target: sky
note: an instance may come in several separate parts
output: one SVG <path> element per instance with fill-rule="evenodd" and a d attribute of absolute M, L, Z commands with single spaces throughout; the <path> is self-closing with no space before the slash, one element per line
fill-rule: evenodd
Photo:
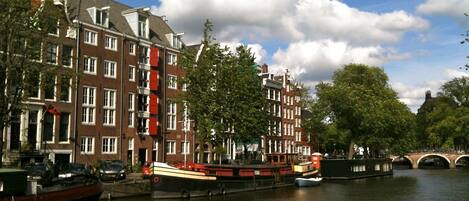
<path fill-rule="evenodd" d="M 275 73 L 280 73 L 288 69 L 294 78 L 310 87 L 322 81 L 330 81 L 334 71 L 350 63 L 360 63 L 383 68 L 389 78 L 390 85 L 398 94 L 401 101 L 406 104 L 415 112 L 424 101 L 425 91 L 430 90 L 435 96 L 442 84 L 456 77 L 469 76 L 469 71 L 459 68 L 468 63 L 469 45 L 461 45 L 462 35 L 469 27 L 469 17 L 464 16 L 465 12 L 469 14 L 469 0 L 310 0 L 133 0 L 117 0 L 133 7 L 151 7 L 153 14 L 167 17 L 168 22 L 175 32 L 184 33 L 184 42 L 189 45 L 200 42 L 205 19 L 210 19 L 214 25 L 214 35 L 217 41 L 232 48 L 242 44 L 251 48 L 259 64 L 265 63 L 269 65 L 269 70 Z"/>

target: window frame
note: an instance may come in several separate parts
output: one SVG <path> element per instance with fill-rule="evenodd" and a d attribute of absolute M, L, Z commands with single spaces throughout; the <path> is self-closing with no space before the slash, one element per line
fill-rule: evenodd
<path fill-rule="evenodd" d="M 118 139 L 117 137 L 109 136 L 103 136 L 101 142 L 102 142 L 101 147 L 101 153 L 104 154 L 117 154 L 117 149 Z M 105 141 L 109 141 L 106 143 L 107 145 L 105 146 Z M 105 150 L 106 146 L 108 148 Z M 114 142 L 111 141 L 114 140 Z"/>
<path fill-rule="evenodd" d="M 116 122 L 116 106 L 117 102 L 116 97 L 117 91 L 118 90 L 105 88 L 103 91 L 104 95 L 103 96 L 103 126 L 115 126 Z"/>
<path fill-rule="evenodd" d="M 104 39 L 105 43 L 105 46 L 104 44 L 105 49 L 114 51 L 118 51 L 118 38 L 110 35 L 105 35 Z"/>
<path fill-rule="evenodd" d="M 95 151 L 95 138 L 93 137 L 87 136 L 83 136 L 81 137 L 80 146 L 80 154 L 83 155 L 94 155 Z M 83 144 L 83 140 L 85 140 L 85 144 Z M 91 149 L 89 152 L 88 148 L 92 148 Z M 83 152 L 83 148 L 85 149 Z M 91 139 L 91 144 L 90 142 Z"/>
<path fill-rule="evenodd" d="M 82 103 L 82 108 L 81 119 L 82 117 L 81 123 L 84 125 L 95 125 L 96 123 L 96 95 L 97 89 L 96 87 L 88 86 L 83 86 Z M 90 100 L 90 89 L 92 89 L 94 93 L 93 94 L 93 102 L 91 105 Z M 86 109 L 87 111 L 86 116 L 86 120 L 83 119 L 83 113 Z M 92 121 L 90 121 L 90 115 L 92 116 Z M 91 114 L 92 113 L 88 110 L 92 110 L 93 114 L 92 115 Z M 85 89 L 87 89 L 86 91 L 86 97 L 85 95 Z"/>
<path fill-rule="evenodd" d="M 168 76 L 168 89 L 173 89 L 177 90 L 177 81 L 178 77 L 175 75 L 170 74 L 166 75 Z"/>
<path fill-rule="evenodd" d="M 87 29 L 85 29 L 83 33 L 84 33 L 84 38 L 83 36 L 84 43 L 89 45 L 98 46 L 98 32 Z"/>
<path fill-rule="evenodd" d="M 83 58 L 83 73 L 93 75 L 97 75 L 97 67 L 98 59 L 97 57 L 87 56 L 85 55 Z M 90 70 L 92 65 L 91 64 L 93 63 L 93 71 Z M 91 62 L 92 61 L 93 61 L 95 62 Z"/>
<path fill-rule="evenodd" d="M 116 79 L 117 75 L 117 62 L 108 60 L 104 60 L 103 65 L 103 71 L 104 77 L 109 78 L 111 78 Z"/>

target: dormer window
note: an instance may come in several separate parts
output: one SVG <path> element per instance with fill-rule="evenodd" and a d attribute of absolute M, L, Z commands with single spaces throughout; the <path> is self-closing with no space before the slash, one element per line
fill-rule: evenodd
<path fill-rule="evenodd" d="M 106 7 L 99 8 L 93 7 L 87 9 L 89 13 L 95 24 L 106 27 L 108 27 L 109 21 L 109 11 L 110 7 L 108 6 Z"/>
<path fill-rule="evenodd" d="M 147 19 L 148 21 L 147 17 L 140 15 L 139 14 L 138 21 L 138 33 L 139 37 L 148 38 L 148 26 Z"/>
<path fill-rule="evenodd" d="M 174 35 L 173 38 L 173 47 L 179 49 L 181 48 L 182 44 L 181 40 L 179 35 Z"/>
<path fill-rule="evenodd" d="M 100 9 L 102 10 L 96 9 L 96 24 L 107 27 L 108 25 L 109 18 L 108 17 L 108 9 Z"/>

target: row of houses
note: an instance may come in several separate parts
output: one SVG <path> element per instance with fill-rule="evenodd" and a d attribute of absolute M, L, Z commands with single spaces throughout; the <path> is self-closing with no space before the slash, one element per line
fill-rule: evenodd
<path fill-rule="evenodd" d="M 133 8 L 115 1 L 75 0 L 62 1 L 54 0 L 57 8 L 63 10 L 63 17 L 58 21 L 59 28 L 51 32 L 47 42 L 37 45 L 38 53 L 37 61 L 59 68 L 59 72 L 54 77 L 37 72 L 37 87 L 28 88 L 28 98 L 21 113 L 13 114 L 13 121 L 4 133 L 4 160 L 6 164 L 14 165 L 47 159 L 59 164 L 75 162 L 93 165 L 100 160 L 120 160 L 129 165 L 142 164 L 147 161 L 158 161 L 171 163 L 192 162 L 212 162 L 217 156 L 211 152 L 211 145 L 197 145 L 190 122 L 187 117 L 187 110 L 184 104 L 174 101 L 187 88 L 177 80 L 184 79 L 184 69 L 177 63 L 183 47 L 182 34 L 171 29 L 164 17 L 153 15 L 148 8 Z M 310 153 L 304 133 L 301 129 L 301 109 L 299 105 L 299 91 L 287 74 L 280 76 L 275 76 L 267 72 L 267 66 L 262 66 L 260 74 L 264 80 L 266 98 L 273 103 L 270 112 L 272 119 L 269 131 L 263 138 L 260 148 L 264 160 L 268 160 L 267 154 L 291 154 L 300 152 L 306 154 Z M 227 158 L 233 160 L 240 151 L 235 143 L 228 140 L 225 146 L 229 146 Z M 201 146 L 205 146 L 205 161 L 200 161 L 198 155 Z M 78 76 L 68 76 L 69 71 L 75 72 Z"/>

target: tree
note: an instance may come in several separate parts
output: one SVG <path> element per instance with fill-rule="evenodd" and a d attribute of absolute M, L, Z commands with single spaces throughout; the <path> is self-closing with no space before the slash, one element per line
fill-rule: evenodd
<path fill-rule="evenodd" d="M 185 81 L 188 85 L 187 90 L 183 98 L 187 101 L 190 117 L 194 120 L 196 132 L 196 136 L 200 144 L 209 143 L 220 146 L 225 139 L 231 138 L 237 142 L 245 145 L 258 141 L 261 135 L 266 134 L 268 121 L 267 114 L 262 110 L 266 105 L 266 100 L 263 95 L 261 81 L 257 74 L 253 55 L 247 47 L 243 46 L 238 47 L 234 53 L 229 51 L 227 47 L 222 47 L 213 40 L 215 39 L 211 36 L 212 26 L 211 22 L 207 20 L 204 31 L 204 38 L 202 42 L 203 47 L 200 53 L 196 50 L 192 49 L 187 49 L 183 54 L 182 64 L 186 69 L 187 73 Z"/>
<path fill-rule="evenodd" d="M 369 147 L 372 155 L 377 155 L 378 150 L 391 149 L 395 152 L 401 152 L 403 147 L 395 146 L 402 142 L 412 138 L 414 126 L 414 116 L 407 107 L 406 105 L 399 101 L 396 93 L 388 84 L 388 78 L 382 69 L 377 67 L 370 67 L 360 64 L 348 64 L 341 70 L 335 71 L 332 83 L 321 83 L 316 86 L 318 102 L 324 109 L 327 115 L 325 117 L 341 132 L 350 133 L 349 144 L 348 158 L 351 159 L 354 153 L 353 144 L 359 144 L 365 147 Z"/>
<path fill-rule="evenodd" d="M 463 38 L 463 40 L 459 43 L 464 44 L 469 43 L 469 30 L 466 30 L 464 34 L 461 34 Z M 463 67 L 460 67 L 460 69 L 461 69 L 465 68 L 463 69 L 468 70 L 469 68 L 469 64 L 466 63 Z M 464 14 L 467 18 L 469 15 L 469 14 L 465 13 Z M 466 56 L 466 58 L 469 58 L 469 56 Z"/>
<path fill-rule="evenodd" d="M 0 81 L 0 91 L 5 92 L 0 94 L 0 136 L 3 136 L 4 129 L 8 127 L 15 115 L 20 113 L 24 106 L 23 102 L 29 97 L 31 89 L 39 87 L 39 72 L 50 74 L 55 74 L 56 68 L 37 61 L 41 56 L 41 44 L 46 41 L 48 37 L 48 33 L 57 28 L 57 21 L 61 15 L 60 10 L 55 7 L 52 1 L 48 0 L 38 4 L 30 0 L 0 0 Z M 3 137 L 0 137 L 0 167 L 2 164 Z"/>

